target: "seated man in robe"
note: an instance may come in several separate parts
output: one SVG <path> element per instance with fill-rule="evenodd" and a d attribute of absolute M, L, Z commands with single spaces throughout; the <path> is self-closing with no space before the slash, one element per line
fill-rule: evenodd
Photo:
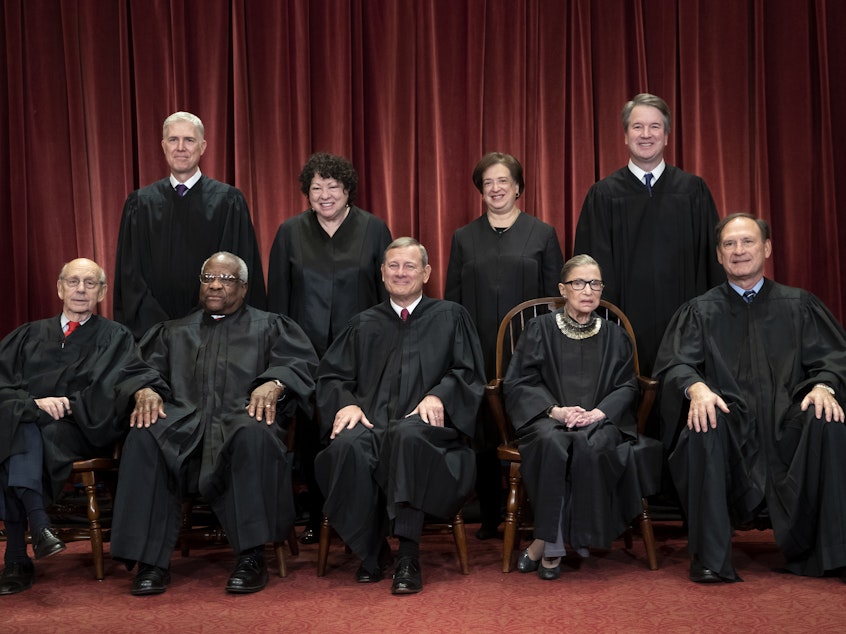
<path fill-rule="evenodd" d="M 266 543 L 285 539 L 295 519 L 291 479 L 281 420 L 295 404 L 308 409 L 317 361 L 313 348 L 300 327 L 287 317 L 258 310 L 244 303 L 249 276 L 245 262 L 229 252 L 218 252 L 202 265 L 199 294 L 201 308 L 185 317 L 155 325 L 140 342 L 142 357 L 150 367 L 146 376 L 132 376 L 118 386 L 119 392 L 135 396 L 135 407 L 130 418 L 130 430 L 123 449 L 113 520 L 111 556 L 139 567 L 130 589 L 133 596 L 164 593 L 170 580 L 170 558 L 180 532 L 182 497 L 199 493 L 216 514 L 238 559 L 226 585 L 227 592 L 241 594 L 263 590 L 269 577 L 263 551 Z"/>
<path fill-rule="evenodd" d="M 6 535 L 5 567 L 0 575 L 0 595 L 14 594 L 29 589 L 34 581 L 34 566 L 27 554 L 25 536 L 28 523 L 35 559 L 41 559 L 61 552 L 66 547 L 54 531 L 45 510 L 55 498 L 68 478 L 74 460 L 112 455 L 114 444 L 126 430 L 120 420 L 128 405 L 115 403 L 114 388 L 122 370 L 138 361 L 133 336 L 124 326 L 93 314 L 97 304 L 103 300 L 107 289 L 105 273 L 97 263 L 87 259 L 76 259 L 64 265 L 57 280 L 57 293 L 63 304 L 61 315 L 22 325 L 0 342 L 0 517 L 4 520 Z"/>
<path fill-rule="evenodd" d="M 846 426 L 838 397 L 846 386 L 846 333 L 826 307 L 809 292 L 776 283 L 763 276 L 764 265 L 772 250 L 768 223 L 748 214 L 730 214 L 716 228 L 717 256 L 729 280 L 681 306 L 671 322 L 660 348 L 656 369 L 663 380 L 660 404 L 666 446 L 673 449 L 668 461 L 689 523 L 690 581 L 705 583 L 740 580 L 731 559 L 732 529 L 749 523 L 766 504 L 777 543 L 785 557 L 788 571 L 804 575 L 842 574 L 846 562 Z"/>
<path fill-rule="evenodd" d="M 398 238 L 387 247 L 380 271 L 390 299 L 355 316 L 333 343 L 319 364 L 317 396 L 323 435 L 332 442 L 315 459 L 316 478 L 326 498 L 324 510 L 336 531 L 362 563 L 355 574 L 359 583 L 379 582 L 390 564 L 391 553 L 386 539 L 389 519 L 400 544 L 392 588 L 393 594 L 410 594 L 423 590 L 418 548 L 425 514 L 448 518 L 458 512 L 474 486 L 475 470 L 474 454 L 466 440 L 473 437 L 476 413 L 484 391 L 484 366 L 478 337 L 466 310 L 456 303 L 424 297 L 422 289 L 432 273 L 425 248 L 412 238 Z"/>

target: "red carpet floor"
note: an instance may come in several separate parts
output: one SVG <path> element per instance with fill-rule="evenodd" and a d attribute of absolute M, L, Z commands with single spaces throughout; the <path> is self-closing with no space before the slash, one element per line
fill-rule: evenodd
<path fill-rule="evenodd" d="M 846 583 L 837 578 L 805 579 L 777 571 L 781 561 L 770 532 L 749 531 L 735 536 L 734 561 L 745 583 L 698 586 L 687 581 L 686 543 L 677 523 L 656 524 L 660 569 L 654 572 L 647 569 L 642 543 L 636 538 L 631 553 L 618 541 L 610 551 L 595 551 L 588 560 L 568 559 L 560 581 L 543 582 L 534 575 L 500 573 L 500 540 L 480 542 L 472 536 L 477 526 L 468 525 L 471 575 L 461 576 L 449 536 L 424 537 L 422 564 L 425 586 L 422 594 L 400 597 L 390 595 L 390 580 L 367 586 L 355 584 L 352 577 L 358 562 L 334 540 L 326 577 L 315 577 L 317 546 L 302 546 L 299 557 L 288 558 L 289 576 L 283 580 L 273 575 L 266 590 L 253 595 L 229 596 L 222 590 L 234 561 L 226 548 L 195 548 L 187 559 L 175 554 L 172 564 L 173 581 L 167 593 L 156 597 L 134 597 L 129 594 L 130 572 L 108 559 L 105 581 L 95 582 L 87 542 L 70 544 L 67 551 L 37 564 L 37 582 L 30 591 L 0 598 L 2 634 L 56 632 L 501 632 L 842 632 L 846 631 Z"/>

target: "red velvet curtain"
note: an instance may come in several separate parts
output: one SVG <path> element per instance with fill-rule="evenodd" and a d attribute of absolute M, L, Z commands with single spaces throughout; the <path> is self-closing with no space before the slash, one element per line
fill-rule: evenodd
<path fill-rule="evenodd" d="M 435 271 L 427 293 L 441 295 L 452 230 L 474 219 L 483 208 L 469 177 L 482 153 L 496 149 L 517 155 L 525 166 L 527 189 L 522 208 L 556 226 L 566 257 L 571 254 L 574 229 L 587 187 L 627 162 L 619 113 L 624 102 L 639 91 L 664 96 L 675 114 L 667 160 L 706 178 L 722 215 L 743 210 L 764 215 L 773 226 L 774 257 L 767 273 L 779 281 L 813 290 L 844 320 L 846 306 L 841 289 L 844 279 L 845 201 L 837 188 L 846 178 L 846 81 L 845 2 L 836 0 L 258 0 L 5 0 L 0 17 L 4 37 L 0 57 L 0 259 L 12 308 L 0 311 L 0 336 L 22 322 L 58 313 L 55 279 L 62 262 L 82 255 L 98 260 L 112 277 L 120 214 L 126 194 L 167 174 L 159 143 L 163 118 L 179 108 L 197 113 L 205 123 L 208 148 L 200 166 L 206 174 L 242 188 L 250 205 L 265 262 L 278 224 L 307 207 L 296 178 L 309 153 L 321 150 L 347 155 L 357 167 L 361 179 L 359 205 L 386 219 L 394 236 L 414 235 L 428 247 Z"/>

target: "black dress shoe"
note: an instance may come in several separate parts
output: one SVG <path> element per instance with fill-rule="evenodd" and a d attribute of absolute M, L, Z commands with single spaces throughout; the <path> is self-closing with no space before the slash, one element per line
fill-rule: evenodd
<path fill-rule="evenodd" d="M 412 557 L 400 557 L 393 577 L 392 594 L 412 594 L 420 592 L 423 588 L 422 577 L 418 560 Z"/>
<path fill-rule="evenodd" d="M 355 576 L 357 583 L 376 583 L 382 580 L 385 576 L 383 571 L 381 568 L 374 571 L 370 571 L 362 565 L 357 569 Z"/>
<path fill-rule="evenodd" d="M 519 555 L 517 562 L 517 570 L 522 573 L 528 573 L 536 571 L 540 564 L 540 560 L 532 560 L 529 556 L 528 548 Z"/>
<path fill-rule="evenodd" d="M 131 590 L 131 594 L 137 596 L 157 595 L 165 592 L 170 581 L 170 574 L 168 570 L 155 566 L 147 564 L 139 564 L 139 570 L 132 582 Z"/>
<path fill-rule="evenodd" d="M 253 593 L 264 589 L 268 581 L 268 572 L 266 562 L 263 554 L 253 553 L 252 554 L 240 555 L 236 566 L 229 578 L 226 587 L 226 591 L 230 593 L 243 594 Z"/>
<path fill-rule="evenodd" d="M 561 570 L 561 561 L 559 557 L 559 562 L 553 567 L 547 567 L 542 564 L 538 566 L 537 571 L 538 577 L 543 580 L 555 580 L 560 578 Z"/>
<path fill-rule="evenodd" d="M 301 533 L 299 540 L 301 544 L 307 545 L 317 543 L 319 542 L 319 530 L 308 527 Z"/>
<path fill-rule="evenodd" d="M 32 537 L 32 543 L 34 554 L 36 559 L 42 559 L 56 554 L 66 549 L 66 545 L 58 537 L 54 530 L 48 526 L 35 533 Z"/>
<path fill-rule="evenodd" d="M 691 559 L 689 578 L 692 582 L 699 583 L 721 583 L 723 580 L 717 573 L 710 569 L 704 567 L 698 559 L 695 557 Z"/>
<path fill-rule="evenodd" d="M 27 560 L 26 562 L 13 562 L 7 565 L 0 574 L 0 595 L 9 595 L 18 593 L 31 588 L 35 578 L 34 566 L 31 561 Z"/>

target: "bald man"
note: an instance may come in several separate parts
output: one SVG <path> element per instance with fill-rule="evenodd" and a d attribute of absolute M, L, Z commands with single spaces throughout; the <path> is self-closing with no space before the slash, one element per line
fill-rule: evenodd
<path fill-rule="evenodd" d="M 22 325 L 0 342 L 0 517 L 4 522 L 7 537 L 4 568 L 0 576 L 0 595 L 16 594 L 30 588 L 34 580 L 34 565 L 27 553 L 25 533 L 29 526 L 35 560 L 60 553 L 65 547 L 53 529 L 45 510 L 58 494 L 69 475 L 74 460 L 111 455 L 113 445 L 126 428 L 118 422 L 125 417 L 126 404 L 114 401 L 114 384 L 122 371 L 139 362 L 132 334 L 125 326 L 93 314 L 97 304 L 103 300 L 107 288 L 104 270 L 95 262 L 82 258 L 64 264 L 57 281 L 57 293 L 64 306 L 58 316 Z"/>

